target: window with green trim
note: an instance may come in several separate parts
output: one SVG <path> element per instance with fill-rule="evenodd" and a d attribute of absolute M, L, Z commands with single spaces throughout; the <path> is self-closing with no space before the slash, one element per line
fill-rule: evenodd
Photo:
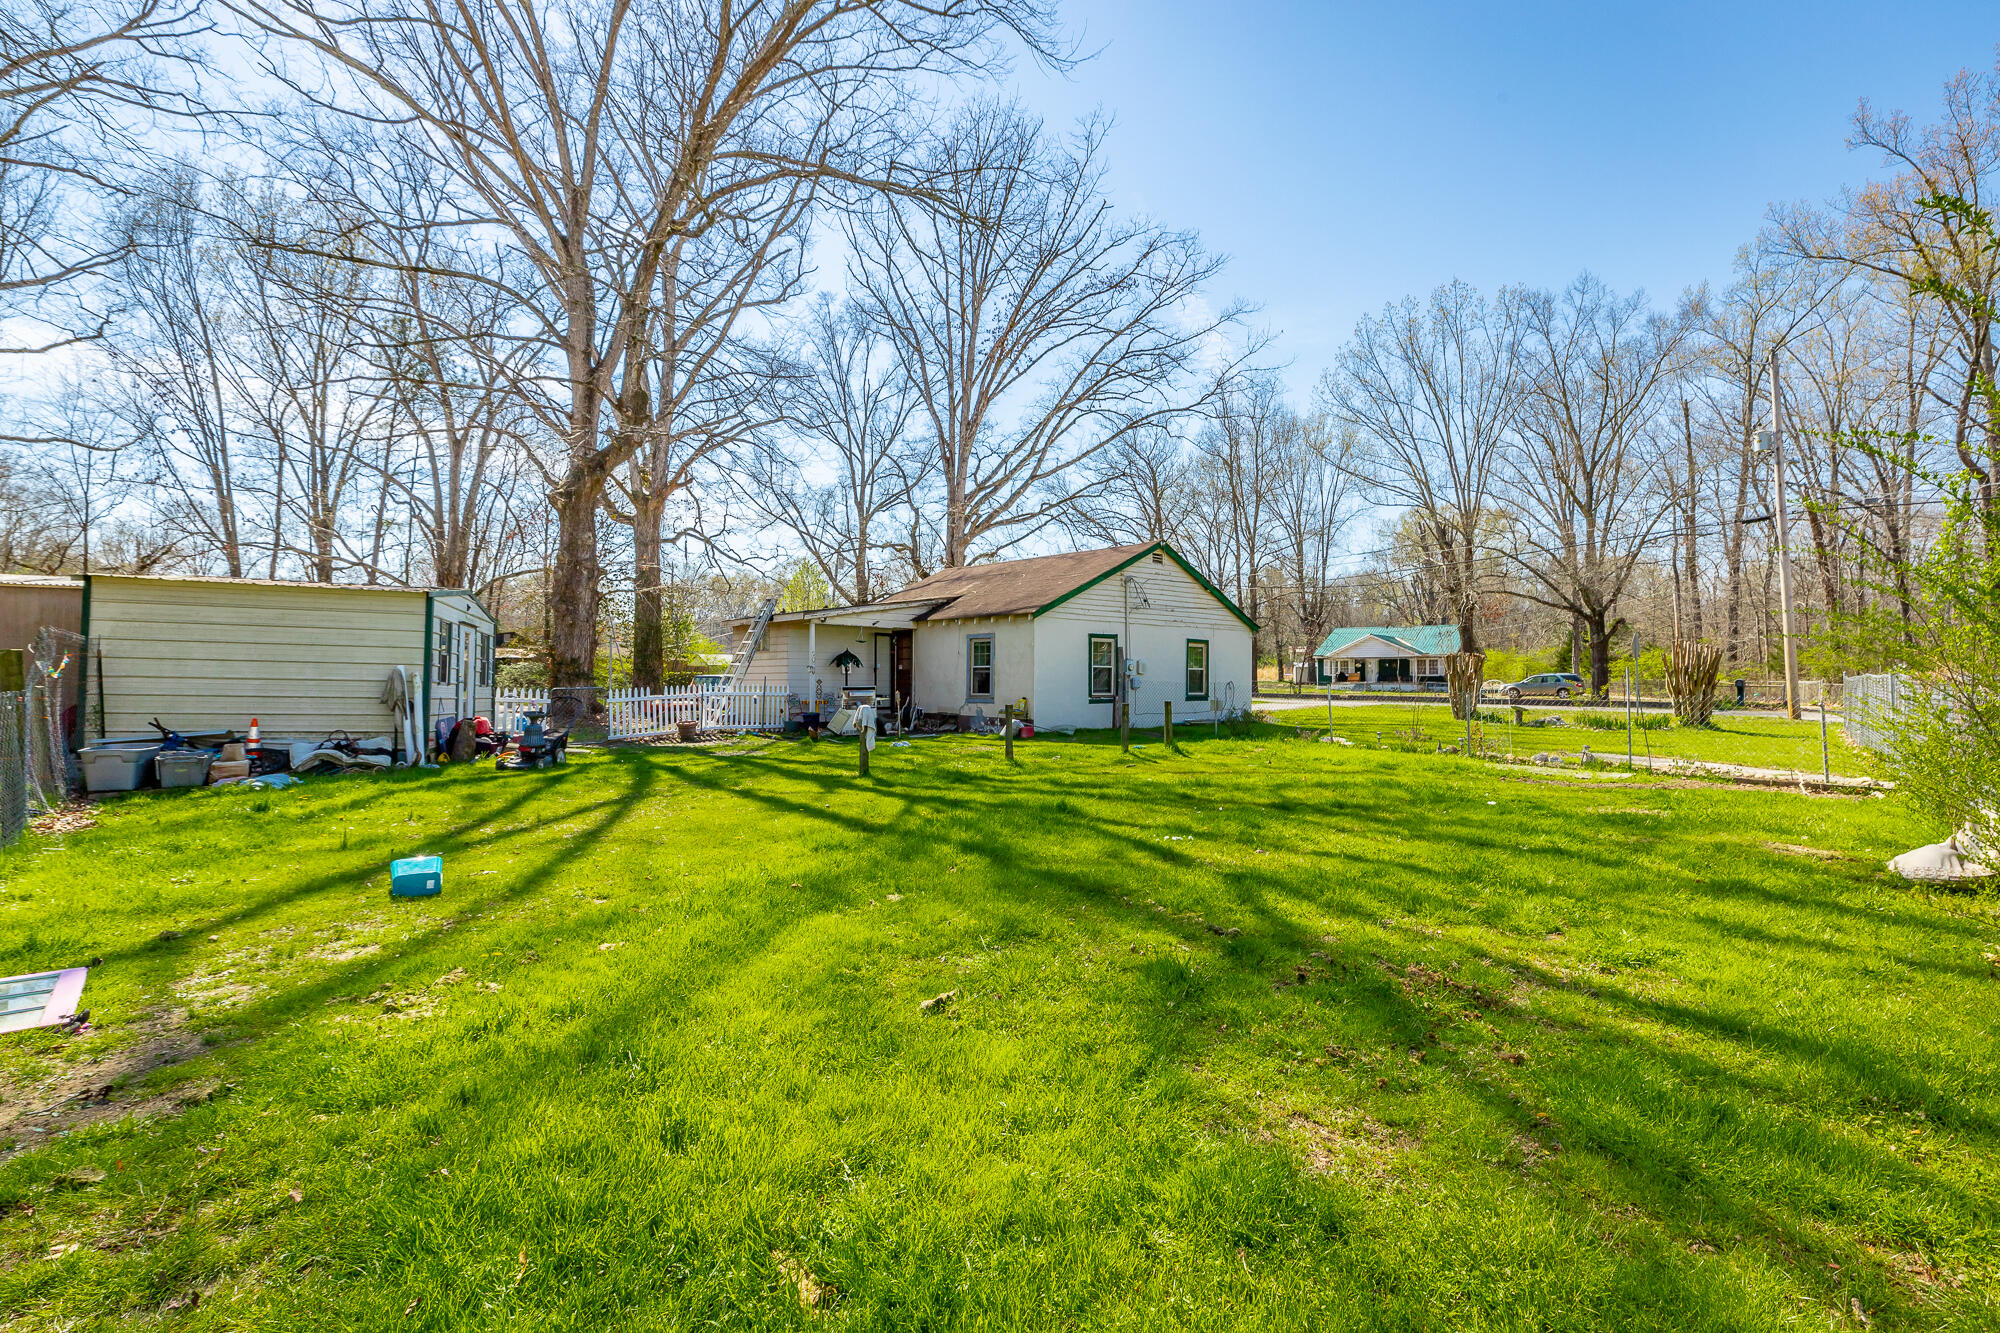
<path fill-rule="evenodd" d="M 1185 697 L 1189 700 L 1204 700 L 1208 698 L 1208 641 L 1191 639 L 1186 642 L 1185 681 Z"/>
<path fill-rule="evenodd" d="M 435 637 L 436 659 L 434 675 L 435 682 L 441 684 L 452 684 L 452 654 L 455 630 L 453 622 L 439 619 L 435 626 Z"/>
<path fill-rule="evenodd" d="M 1089 698 L 1093 701 L 1106 701 L 1114 698 L 1115 689 L 1116 656 L 1117 638 L 1110 635 L 1090 635 L 1088 642 L 1088 678 Z"/>
<path fill-rule="evenodd" d="M 992 635 L 969 636 L 968 643 L 968 669 L 967 696 L 969 701 L 991 701 L 993 697 L 993 660 L 994 640 Z"/>

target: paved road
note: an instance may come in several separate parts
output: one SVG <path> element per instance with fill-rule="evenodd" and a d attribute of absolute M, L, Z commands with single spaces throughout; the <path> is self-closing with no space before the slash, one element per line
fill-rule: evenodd
<path fill-rule="evenodd" d="M 1335 695 L 1332 701 L 1336 707 L 1355 707 L 1402 703 L 1444 706 L 1448 701 L 1441 696 L 1411 696 L 1384 692 L 1365 695 Z M 1325 694 L 1272 694 L 1259 692 L 1255 697 L 1256 705 L 1268 708 L 1324 708 L 1328 702 Z M 1522 707 L 1533 709 L 1589 707 L 1602 711 L 1622 711 L 1623 703 L 1616 701 L 1607 704 L 1569 703 L 1548 699 L 1524 700 Z M 1730 710 L 1724 716 L 1782 719 L 1786 716 L 1782 709 L 1745 708 Z M 1670 711 L 1671 705 L 1665 701 L 1643 700 L 1638 705 L 1641 710 L 1653 712 Z M 1508 706 L 1503 699 L 1482 699 L 1482 707 L 1504 708 Z M 1804 710 L 1804 720 L 1817 721 L 1816 707 Z M 1828 716 L 1830 722 L 1839 722 L 1840 713 L 1829 707 Z"/>

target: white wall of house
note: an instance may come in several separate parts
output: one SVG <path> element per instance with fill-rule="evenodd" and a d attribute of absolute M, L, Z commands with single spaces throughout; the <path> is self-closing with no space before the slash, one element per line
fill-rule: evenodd
<path fill-rule="evenodd" d="M 493 669 L 493 640 L 497 629 L 494 620 L 469 593 L 449 589 L 432 595 L 430 640 L 426 668 L 430 678 L 430 716 L 433 727 L 441 719 L 486 715 L 490 718 L 495 710 L 495 689 Z M 420 689 L 423 682 L 414 680 L 412 686 Z"/>
<path fill-rule="evenodd" d="M 767 627 L 763 645 L 753 658 L 746 671 L 744 681 L 747 687 L 758 688 L 768 685 L 782 686 L 793 693 L 798 691 L 791 681 L 794 667 L 803 678 L 805 626 L 797 622 L 774 623 Z M 738 630 L 738 634 L 747 633 L 749 628 L 747 624 Z"/>
<path fill-rule="evenodd" d="M 1007 704 L 1028 697 L 1032 711 L 1035 682 L 1036 623 L 1027 616 L 960 619 L 923 622 L 915 627 L 912 689 L 916 700 L 924 711 L 955 714 L 980 709 L 989 717 L 999 716 Z M 971 696 L 970 645 L 974 637 L 993 639 L 993 679 L 991 692 L 983 697 Z"/>
<path fill-rule="evenodd" d="M 1249 704 L 1252 681 L 1250 631 L 1242 621 L 1169 558 L 1156 565 L 1147 559 L 1095 585 L 1036 618 L 1036 686 L 1030 710 L 1038 726 L 1108 727 L 1114 723 L 1111 702 L 1090 699 L 1089 644 L 1092 635 L 1114 635 L 1127 654 L 1143 662 L 1146 669 L 1132 698 L 1133 724 L 1159 725 L 1167 700 L 1173 702 L 1177 719 L 1207 717 L 1212 706 L 1221 707 L 1233 682 L 1238 706 Z M 1189 699 L 1185 667 L 1189 640 L 1206 639 L 1208 647 L 1207 687 L 1200 698 Z M 1144 591 L 1144 607 L 1135 588 L 1127 620 L 1125 575 L 1135 576 Z"/>
<path fill-rule="evenodd" d="M 892 668 L 890 639 L 872 627 L 823 623 L 814 626 L 802 620 L 777 622 L 767 627 L 764 645 L 753 659 L 744 677 L 747 687 L 782 686 L 788 693 L 807 700 L 811 695 L 815 662 L 822 699 L 836 696 L 844 678 L 841 670 L 828 664 L 844 650 L 853 652 L 863 663 L 844 677 L 849 684 L 887 686 Z M 881 671 L 878 681 L 876 667 L 879 655 Z"/>

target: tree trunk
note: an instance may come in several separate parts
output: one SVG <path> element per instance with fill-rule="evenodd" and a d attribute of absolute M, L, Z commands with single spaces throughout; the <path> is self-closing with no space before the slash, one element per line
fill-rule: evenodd
<path fill-rule="evenodd" d="M 1698 491 L 1696 481 L 1696 460 L 1694 452 L 1689 404 L 1683 399 L 1683 407 L 1686 460 L 1687 505 L 1682 521 L 1682 543 L 1685 563 L 1686 595 L 1684 619 L 1687 639 L 1696 640 L 1702 636 L 1702 618 L 1699 589 L 1697 532 L 1698 524 Z"/>
<path fill-rule="evenodd" d="M 600 593 L 596 529 L 602 479 L 583 466 L 576 465 L 550 498 L 557 522 L 557 537 L 550 576 L 549 639 L 550 685 L 557 688 L 593 686 Z"/>
<path fill-rule="evenodd" d="M 639 689 L 657 691 L 664 687 L 664 657 L 661 530 L 665 504 L 658 497 L 642 492 L 633 496 L 632 526 L 635 555 L 635 578 L 632 656 L 632 684 Z"/>
<path fill-rule="evenodd" d="M 1590 669 L 1589 676 L 1592 696 L 1602 697 L 1606 693 L 1609 679 L 1609 657 L 1610 645 L 1606 611 L 1599 610 L 1588 616 Z"/>

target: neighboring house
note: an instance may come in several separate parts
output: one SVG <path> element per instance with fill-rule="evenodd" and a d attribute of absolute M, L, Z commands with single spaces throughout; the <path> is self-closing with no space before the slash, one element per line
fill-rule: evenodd
<path fill-rule="evenodd" d="M 82 576 L 82 630 L 89 642 L 82 730 L 87 738 L 152 734 L 153 719 L 183 734 L 246 729 L 255 716 L 265 737 L 317 739 L 342 730 L 358 738 L 395 733 L 395 719 L 381 694 L 392 669 L 404 667 L 429 719 L 493 713 L 494 619 L 470 592 L 243 579 L 94 575 Z"/>
<path fill-rule="evenodd" d="M 1332 630 L 1315 653 L 1319 683 L 1333 688 L 1407 690 L 1444 687 L 1445 679 L 1443 658 L 1459 650 L 1460 630 L 1454 625 L 1391 627 L 1343 627 Z"/>
<path fill-rule="evenodd" d="M 873 687 L 884 708 L 913 701 L 925 714 L 998 716 L 1012 702 L 1040 727 L 1111 727 L 1119 670 L 1129 656 L 1133 722 L 1157 724 L 1170 700 L 1181 717 L 1207 717 L 1215 710 L 1251 702 L 1253 622 L 1170 546 L 1156 542 L 953 568 L 869 604 L 774 615 L 744 674 L 746 686 L 779 685 L 802 700 L 829 699 L 846 684 Z M 732 637 L 739 639 L 754 623 L 748 617 L 728 622 Z M 859 668 L 832 665 L 845 652 L 860 660 Z"/>

